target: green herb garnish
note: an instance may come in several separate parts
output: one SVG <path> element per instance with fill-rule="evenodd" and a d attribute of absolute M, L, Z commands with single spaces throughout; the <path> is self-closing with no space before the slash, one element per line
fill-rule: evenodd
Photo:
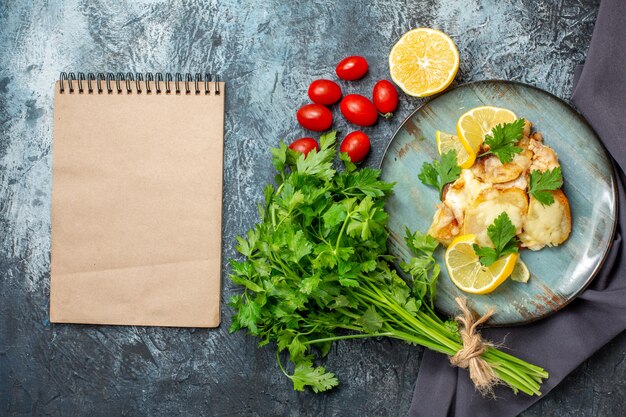
<path fill-rule="evenodd" d="M 421 182 L 426 185 L 432 186 L 438 189 L 440 198 L 442 197 L 443 187 L 447 184 L 455 181 L 460 176 L 461 170 L 457 163 L 457 154 L 456 150 L 451 150 L 441 155 L 441 160 L 433 160 L 432 164 L 427 162 L 424 163 L 418 176 Z"/>
<path fill-rule="evenodd" d="M 542 205 L 550 205 L 554 203 L 554 198 L 551 192 L 562 187 L 563 183 L 562 175 L 562 171 L 560 167 L 553 168 L 554 169 L 543 172 L 537 170 L 533 170 L 530 175 L 529 193 L 537 199 Z"/>
<path fill-rule="evenodd" d="M 484 143 L 489 146 L 489 150 L 479 155 L 479 157 L 491 154 L 496 155 L 503 164 L 511 162 L 515 155 L 522 152 L 522 148 L 515 145 L 522 138 L 525 121 L 523 118 L 510 123 L 506 123 L 495 126 L 492 131 L 491 135 L 487 135 L 484 140 Z"/>
<path fill-rule="evenodd" d="M 479 257 L 480 263 L 485 266 L 489 266 L 502 257 L 510 254 L 518 252 L 518 240 L 516 237 L 516 230 L 507 213 L 503 211 L 487 229 L 487 233 L 494 246 L 493 248 L 489 247 L 481 247 L 475 243 L 473 246 L 475 252 Z"/>

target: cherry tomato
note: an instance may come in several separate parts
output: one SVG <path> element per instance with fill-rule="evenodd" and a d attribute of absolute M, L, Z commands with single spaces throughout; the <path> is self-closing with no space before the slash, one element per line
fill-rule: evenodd
<path fill-rule="evenodd" d="M 342 92 L 340 86 L 331 80 L 324 79 L 320 79 L 312 82 L 309 87 L 308 94 L 311 100 L 315 103 L 323 105 L 331 105 L 339 101 L 342 96 Z"/>
<path fill-rule="evenodd" d="M 351 161 L 356 163 L 364 159 L 368 153 L 370 149 L 370 142 L 369 138 L 366 134 L 361 131 L 354 131 L 347 135 L 343 141 L 340 147 L 340 152 L 346 152 L 350 158 Z"/>
<path fill-rule="evenodd" d="M 325 131 L 332 125 L 332 114 L 330 110 L 324 106 L 319 104 L 306 104 L 297 111 L 297 120 L 304 128 L 315 131 Z"/>
<path fill-rule="evenodd" d="M 346 80 L 356 80 L 361 78 L 367 73 L 368 69 L 368 64 L 365 58 L 358 56 L 350 56 L 340 61 L 336 68 L 336 73 L 339 78 Z"/>
<path fill-rule="evenodd" d="M 349 121 L 360 126 L 370 126 L 376 122 L 378 115 L 377 109 L 369 99 L 361 95 L 355 94 L 349 94 L 343 98 L 340 105 L 340 109 L 345 118 Z"/>
<path fill-rule="evenodd" d="M 314 138 L 308 137 L 304 137 L 292 142 L 289 146 L 289 148 L 297 152 L 302 153 L 306 156 L 310 151 L 314 149 L 319 151 L 319 146 L 317 142 Z"/>
<path fill-rule="evenodd" d="M 386 80 L 380 80 L 374 85 L 372 97 L 374 105 L 384 118 L 388 118 L 392 116 L 398 105 L 398 94 L 396 89 L 392 83 Z"/>

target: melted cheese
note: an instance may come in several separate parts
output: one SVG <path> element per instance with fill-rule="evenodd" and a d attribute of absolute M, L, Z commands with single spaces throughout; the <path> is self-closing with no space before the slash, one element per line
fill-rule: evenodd
<path fill-rule="evenodd" d="M 464 234 L 472 234 L 476 235 L 477 243 L 482 246 L 494 246 L 487 234 L 487 229 L 501 213 L 506 212 L 516 229 L 516 234 L 521 232 L 527 210 L 527 203 L 525 191 L 515 188 L 504 190 L 491 189 L 483 192 L 473 205 L 468 208 L 465 215 Z"/>
<path fill-rule="evenodd" d="M 552 246 L 562 243 L 568 238 L 571 230 L 571 216 L 568 200 L 560 189 L 552 193 L 555 201 L 552 205 L 544 205 L 539 202 L 533 197 L 531 197 L 528 213 L 524 221 L 523 230 L 519 237 L 522 242 L 523 246 L 527 247 L 532 250 L 538 250 L 547 245 Z"/>
<path fill-rule="evenodd" d="M 461 175 L 448 189 L 444 198 L 444 204 L 451 209 L 458 224 L 462 227 L 464 220 L 465 211 L 469 205 L 471 205 L 482 191 L 490 187 L 490 184 L 486 184 L 475 178 L 471 170 L 467 169 L 463 169 Z"/>

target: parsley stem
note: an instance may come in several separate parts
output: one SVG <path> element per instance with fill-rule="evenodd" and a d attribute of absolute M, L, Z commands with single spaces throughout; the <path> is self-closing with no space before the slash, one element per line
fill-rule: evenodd
<path fill-rule="evenodd" d="M 306 332 L 302 332 L 298 334 L 300 335 L 308 335 L 314 332 L 318 328 L 320 324 L 318 323 L 319 324 L 315 324 L 312 329 Z"/>
<path fill-rule="evenodd" d="M 359 332 L 362 332 L 363 330 L 361 327 L 344 324 L 345 325 L 338 325 L 335 327 L 341 328 L 345 330 L 351 330 Z"/>
<path fill-rule="evenodd" d="M 274 263 L 278 264 L 281 268 L 281 272 L 287 276 L 296 280 L 298 280 L 301 278 L 296 273 L 287 266 L 284 263 L 280 258 L 281 257 L 274 256 L 273 253 L 270 257 L 270 259 L 272 259 Z"/>
<path fill-rule="evenodd" d="M 445 334 L 449 335 L 451 338 L 455 338 L 457 334 L 452 332 L 446 327 L 444 323 L 434 311 L 432 307 L 427 303 L 421 303 L 428 311 L 424 312 L 420 309 L 417 315 L 426 319 L 431 322 L 431 324 L 439 329 Z"/>
<path fill-rule="evenodd" d="M 314 236 L 323 242 L 330 246 L 329 242 L 324 238 L 322 233 L 321 228 L 322 226 L 320 221 L 317 226 L 317 231 L 315 231 L 312 227 L 312 230 L 311 231 Z"/>
<path fill-rule="evenodd" d="M 353 212 L 348 212 L 339 233 L 337 239 L 335 247 L 335 256 L 338 252 L 339 246 L 344 232 L 347 225 L 351 217 Z"/>
<path fill-rule="evenodd" d="M 537 376 L 537 377 L 546 378 L 548 377 L 548 373 L 542 368 L 524 361 L 518 358 L 503 351 L 494 348 L 490 348 L 482 355 L 486 357 L 492 358 L 496 361 L 501 361 L 514 363 L 519 366 L 527 369 Z"/>
<path fill-rule="evenodd" d="M 442 346 L 436 343 L 429 339 L 416 335 L 404 332 L 397 330 L 392 331 L 396 335 L 392 337 L 405 341 L 418 344 L 434 351 L 449 355 L 452 354 L 447 350 L 442 348 Z"/>
<path fill-rule="evenodd" d="M 458 343 L 450 340 L 444 335 L 440 334 L 435 330 L 425 325 L 407 312 L 401 307 L 379 292 L 381 291 L 370 283 L 370 287 L 377 293 L 379 297 L 401 316 L 410 323 L 423 334 L 451 349 L 456 353 L 461 347 Z M 367 291 L 369 290 L 365 289 L 363 290 Z"/>
<path fill-rule="evenodd" d="M 412 325 L 414 330 L 441 346 L 437 350 L 444 353 L 454 354 L 462 347 L 458 344 L 448 339 L 443 335 L 439 334 L 421 323 L 412 316 L 406 312 L 403 308 L 399 307 L 384 297 L 380 298 L 377 297 L 366 289 L 361 287 L 367 299 L 379 306 L 381 305 L 381 301 L 385 303 L 387 307 L 397 314 L 407 322 Z M 442 348 L 447 348 L 446 350 L 442 350 Z"/>
<path fill-rule="evenodd" d="M 290 217 L 292 213 L 292 210 L 289 210 L 286 215 L 282 218 L 278 224 L 274 226 L 274 229 L 278 229 L 282 224 L 282 223 Z"/>
<path fill-rule="evenodd" d="M 452 340 L 456 340 L 458 338 L 444 325 L 436 322 L 430 314 L 427 314 L 419 310 L 416 315 L 420 320 L 424 320 L 428 321 L 430 325 L 442 334 Z"/>
<path fill-rule="evenodd" d="M 499 378 L 504 380 L 511 385 L 514 386 L 523 392 L 529 395 L 538 394 L 538 390 L 532 386 L 532 381 L 529 387 L 529 383 L 521 378 L 522 373 L 511 372 L 504 367 L 493 368 L 496 373 L 497 373 Z"/>
<path fill-rule="evenodd" d="M 282 362 L 280 359 L 279 351 L 277 348 L 276 353 L 276 359 L 280 369 L 284 375 L 288 377 L 290 379 L 292 379 L 292 376 L 287 373 L 282 364 Z"/>
<path fill-rule="evenodd" d="M 276 228 L 276 220 L 275 211 L 275 207 L 273 204 L 270 209 L 271 215 L 272 225 L 275 230 Z"/>
<path fill-rule="evenodd" d="M 537 382 L 535 378 L 522 367 L 517 364 L 506 361 L 494 361 L 493 358 L 483 353 L 483 358 L 489 363 L 493 364 L 497 364 L 497 368 L 506 372 L 512 372 L 518 378 L 523 379 L 524 383 L 530 386 L 534 386 Z"/>
<path fill-rule="evenodd" d="M 391 314 L 388 310 L 389 309 L 383 309 L 382 312 L 391 320 L 396 324 L 408 331 L 410 332 L 414 332 L 414 329 L 406 324 L 403 320 L 399 319 Z"/>
<path fill-rule="evenodd" d="M 338 308 L 337 311 L 347 316 L 355 319 L 359 319 L 361 317 L 357 314 L 355 314 L 343 308 Z"/>
<path fill-rule="evenodd" d="M 363 333 L 355 334 L 340 336 L 330 337 L 310 340 L 303 343 L 307 345 L 310 344 L 321 343 L 331 341 L 353 339 L 365 338 L 376 337 L 383 337 L 387 336 L 388 337 L 393 336 L 393 333 L 389 332 L 382 332 L 378 333 Z"/>

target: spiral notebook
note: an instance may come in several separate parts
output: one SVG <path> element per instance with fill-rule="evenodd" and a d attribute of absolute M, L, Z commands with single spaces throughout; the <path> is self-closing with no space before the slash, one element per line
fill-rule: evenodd
<path fill-rule="evenodd" d="M 205 75 L 176 74 L 63 74 L 55 84 L 52 195 L 50 322 L 127 325 L 217 327 L 220 321 L 221 252 L 221 220 L 223 152 L 224 83 Z"/>

